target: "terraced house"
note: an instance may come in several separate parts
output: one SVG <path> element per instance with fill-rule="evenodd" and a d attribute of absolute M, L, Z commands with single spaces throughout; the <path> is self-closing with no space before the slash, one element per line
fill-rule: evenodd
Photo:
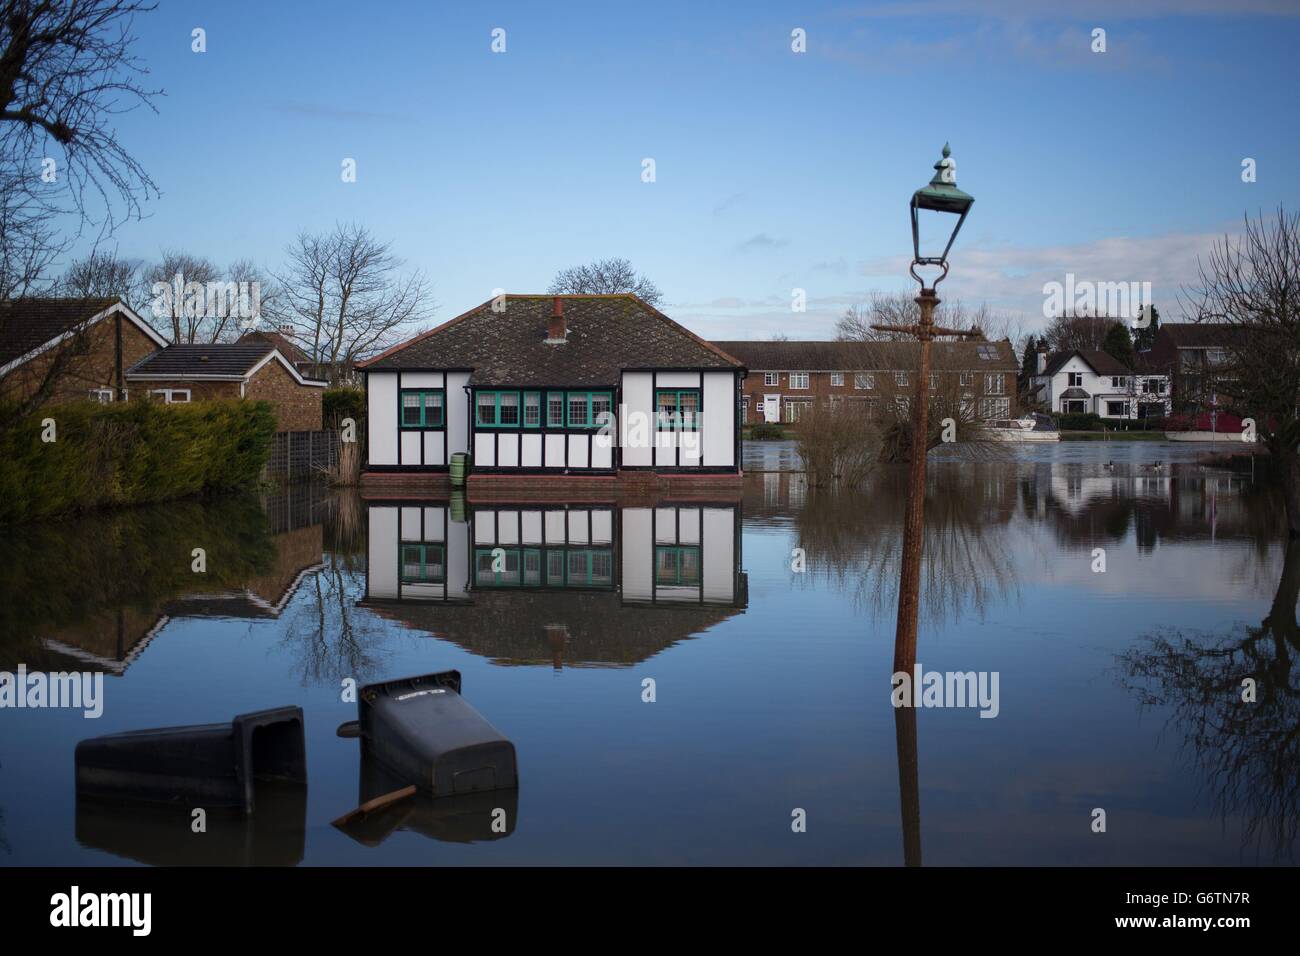
<path fill-rule="evenodd" d="M 629 293 L 616 295 L 506 295 L 490 301 L 358 365 L 365 377 L 368 403 L 368 472 L 447 472 L 453 454 L 470 453 L 474 472 L 600 474 L 634 471 L 690 473 L 738 473 L 740 460 L 737 409 L 744 364 Z"/>
<path fill-rule="evenodd" d="M 817 402 L 861 402 L 871 412 L 882 414 L 906 408 L 915 393 L 920 344 L 911 342 L 799 341 L 719 341 L 713 345 L 742 361 L 749 371 L 744 383 L 741 414 L 743 424 L 795 423 Z M 966 341 L 933 343 L 930 389 L 960 400 L 974 418 L 984 420 L 1009 418 L 1016 414 L 1016 357 L 1009 342 Z"/>

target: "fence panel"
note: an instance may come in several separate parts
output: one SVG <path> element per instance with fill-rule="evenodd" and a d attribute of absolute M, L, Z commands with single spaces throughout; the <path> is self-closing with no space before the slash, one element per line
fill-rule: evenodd
<path fill-rule="evenodd" d="M 295 482 L 321 477 L 322 471 L 336 468 L 339 460 L 340 432 L 333 430 L 280 432 L 274 435 L 270 457 L 262 475 L 264 481 Z"/>

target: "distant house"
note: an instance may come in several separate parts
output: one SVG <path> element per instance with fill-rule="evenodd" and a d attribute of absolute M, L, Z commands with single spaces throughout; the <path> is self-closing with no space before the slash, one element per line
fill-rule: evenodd
<path fill-rule="evenodd" d="M 166 340 L 123 302 L 109 298 L 34 298 L 0 301 L 0 400 L 26 401 L 47 386 L 46 405 L 88 400 L 107 402 L 131 397 L 124 370 L 167 345 Z"/>
<path fill-rule="evenodd" d="M 330 380 L 331 363 L 314 361 L 295 341 L 294 329 L 284 326 L 277 330 L 255 330 L 247 332 L 237 341 L 244 344 L 263 343 L 273 345 L 304 378 L 326 381 Z M 348 374 L 341 377 L 349 380 Z"/>
<path fill-rule="evenodd" d="M 1158 330 L 1151 349 L 1143 356 L 1152 366 L 1159 369 L 1170 379 L 1174 410 L 1184 413 L 1195 413 L 1211 406 L 1215 400 L 1217 384 L 1229 376 L 1230 344 L 1239 332 L 1226 324 L 1194 323 L 1163 323 Z"/>
<path fill-rule="evenodd" d="M 627 470 L 691 473 L 738 473 L 740 464 L 737 401 L 744 365 L 631 294 L 610 295 L 520 295 L 491 300 L 358 366 L 364 372 L 368 399 L 368 469 L 372 471 L 445 472 L 454 453 L 472 453 L 475 472 L 607 474 Z"/>
<path fill-rule="evenodd" d="M 742 423 L 795 423 L 816 402 L 861 402 L 870 411 L 883 413 L 893 407 L 906 407 L 916 389 L 915 375 L 919 362 L 919 342 L 787 341 L 718 341 L 713 344 L 742 361 L 749 371 L 742 394 Z M 969 403 L 972 416 L 982 420 L 1009 418 L 1016 414 L 1016 357 L 1009 342 L 936 342 L 932 347 L 931 388 L 942 389 Z"/>
<path fill-rule="evenodd" d="M 1142 362 L 1132 369 L 1109 354 L 1099 350 L 1068 350 L 1049 355 L 1045 349 L 1036 354 L 1036 372 L 1029 380 L 1029 399 L 1054 413 L 1073 414 L 1094 414 L 1106 419 L 1135 419 L 1168 415 L 1170 410 L 1169 376 Z"/>
<path fill-rule="evenodd" d="M 275 408 L 279 431 L 316 431 L 322 429 L 322 397 L 326 382 L 304 378 L 271 343 L 254 341 L 231 344 L 171 345 L 137 362 L 126 371 L 126 380 L 136 394 L 171 403 L 216 399 L 248 398 L 269 401 Z"/>

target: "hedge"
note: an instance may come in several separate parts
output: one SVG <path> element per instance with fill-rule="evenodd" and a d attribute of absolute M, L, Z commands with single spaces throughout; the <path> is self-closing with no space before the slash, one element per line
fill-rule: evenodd
<path fill-rule="evenodd" d="M 255 484 L 268 457 L 277 422 L 270 403 L 231 400 L 172 405 L 143 401 L 104 405 L 83 403 L 40 410 L 0 434 L 0 525 L 105 507 L 170 500 L 209 491 L 227 490 Z M 55 441 L 43 441 L 46 420 L 52 420 Z"/>

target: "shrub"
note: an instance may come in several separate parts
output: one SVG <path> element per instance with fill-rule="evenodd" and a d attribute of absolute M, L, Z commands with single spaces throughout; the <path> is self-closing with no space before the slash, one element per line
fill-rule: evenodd
<path fill-rule="evenodd" d="M 881 423 L 870 415 L 862 403 L 841 403 L 834 404 L 815 403 L 802 415 L 797 440 L 797 450 L 806 470 L 808 483 L 814 487 L 825 487 L 841 481 L 845 486 L 857 486 L 875 466 L 879 455 Z"/>
<path fill-rule="evenodd" d="M 345 386 L 326 389 L 322 397 L 322 409 L 324 425 L 328 429 L 338 429 L 340 420 L 350 417 L 356 421 L 360 432 L 366 417 L 366 392 L 358 387 Z"/>
<path fill-rule="evenodd" d="M 1062 413 L 1054 416 L 1057 422 L 1057 427 L 1061 430 L 1070 430 L 1083 431 L 1102 430 L 1104 424 L 1100 416 L 1094 413 Z"/>
<path fill-rule="evenodd" d="M 772 423 L 761 423 L 756 425 L 751 429 L 749 437 L 753 440 L 781 440 L 785 437 L 784 432 L 779 425 Z"/>
<path fill-rule="evenodd" d="M 255 484 L 268 457 L 276 423 L 271 404 L 241 400 L 169 405 L 146 401 L 104 405 L 82 403 L 43 409 L 0 433 L 0 525 L 109 506 L 131 505 L 179 498 L 211 490 L 227 490 Z M 43 441 L 46 420 L 53 420 L 55 441 Z"/>

